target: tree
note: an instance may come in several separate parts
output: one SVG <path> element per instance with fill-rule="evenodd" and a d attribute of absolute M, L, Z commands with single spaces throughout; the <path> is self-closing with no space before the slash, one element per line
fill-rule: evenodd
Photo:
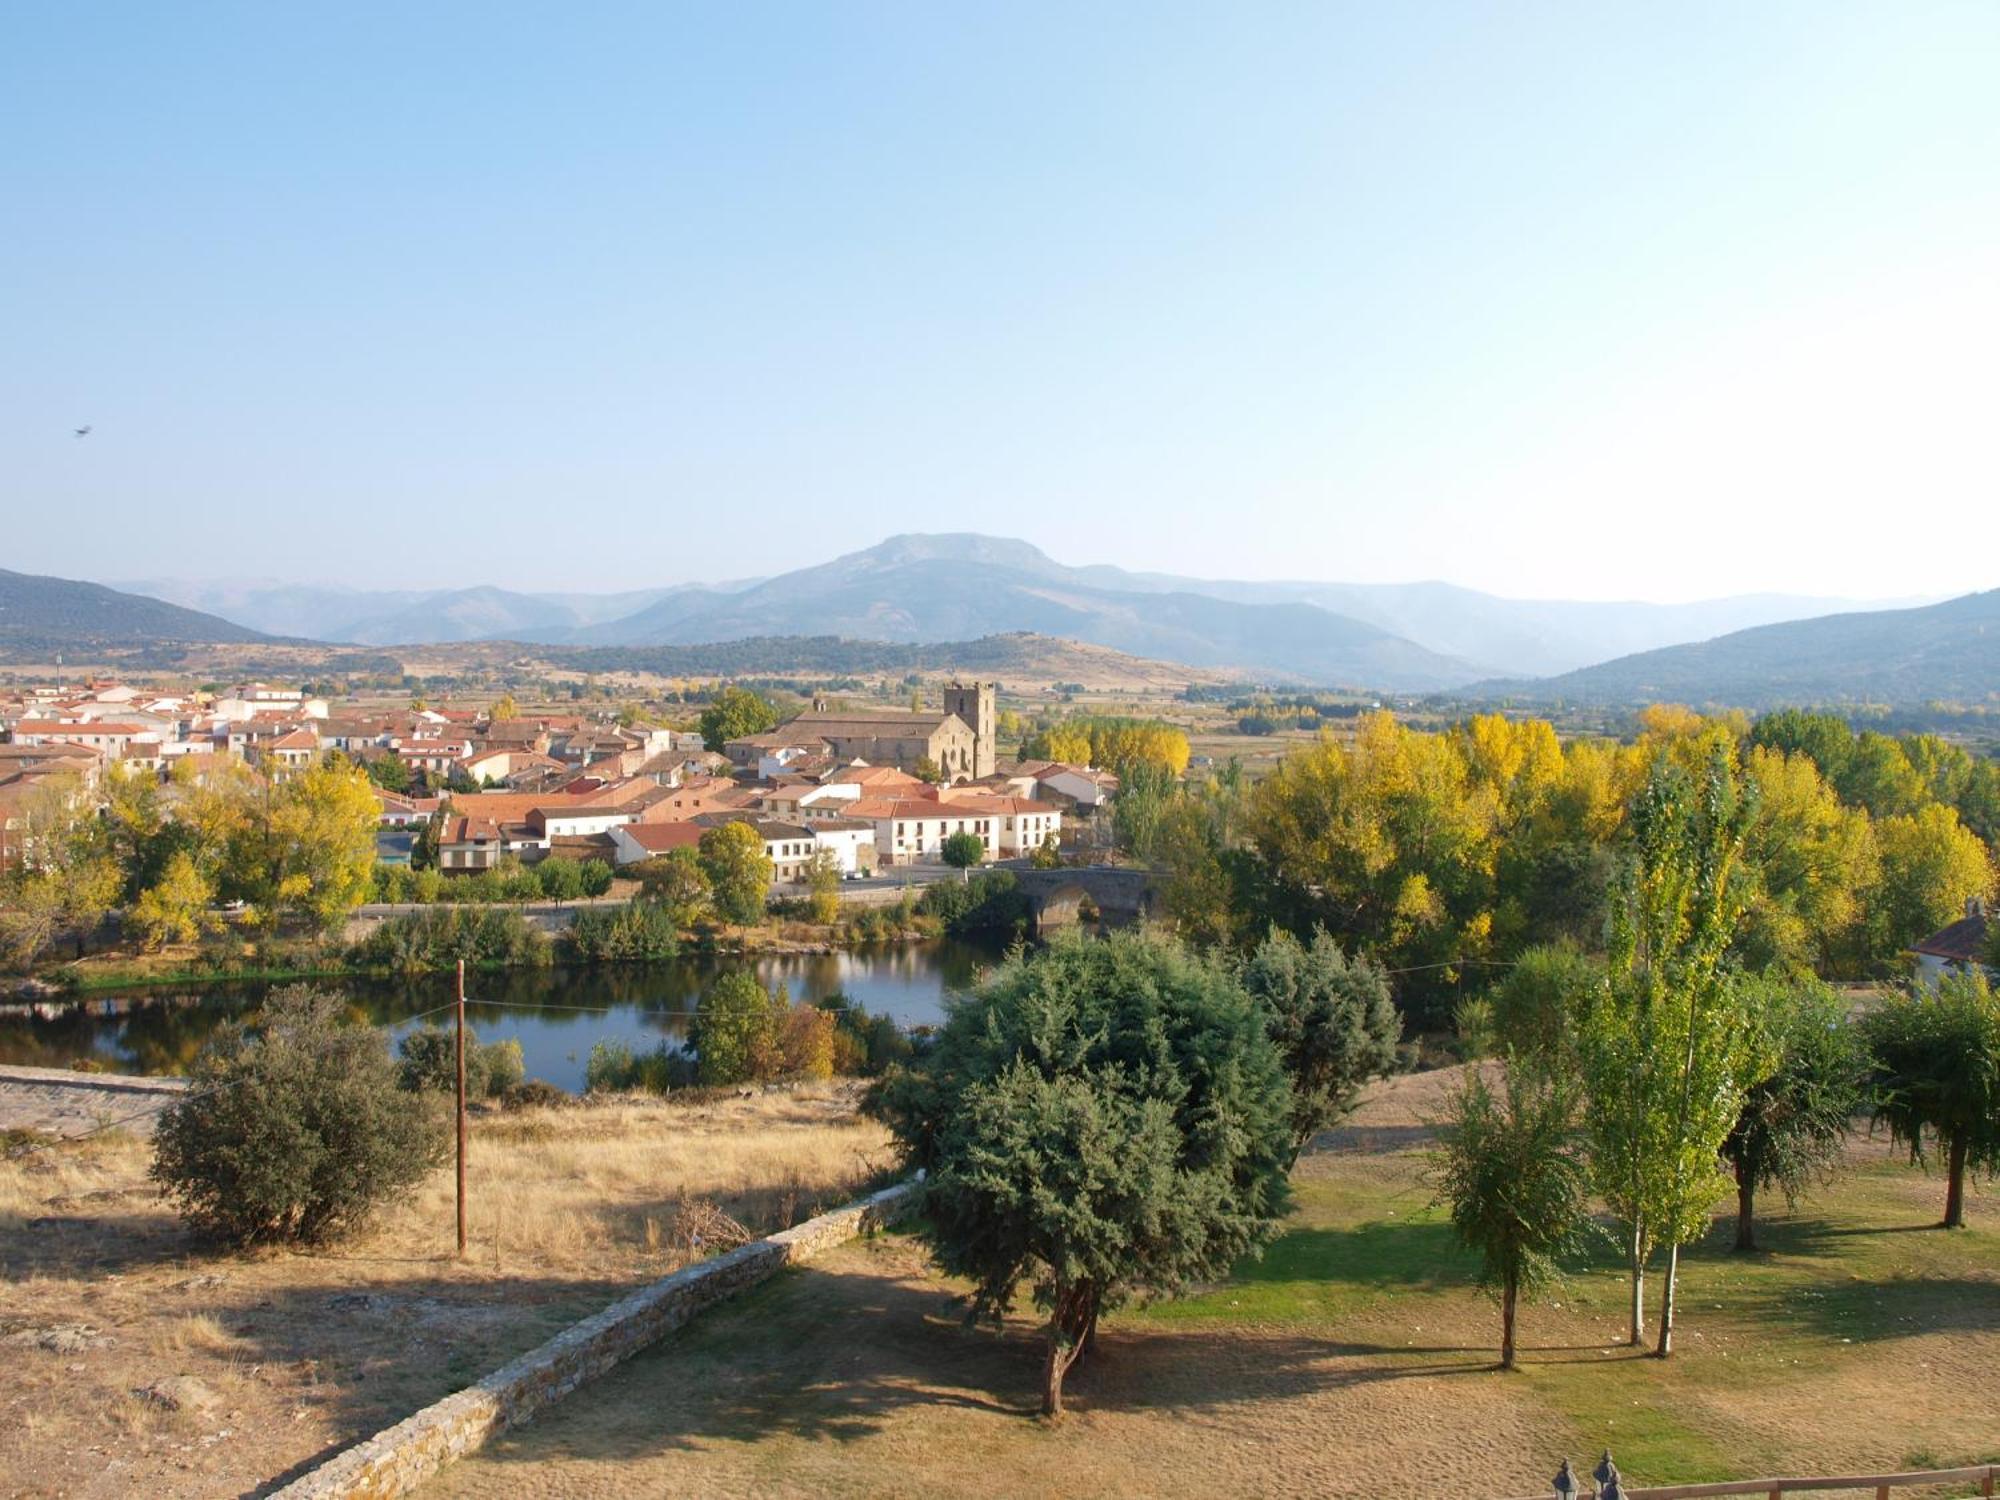
<path fill-rule="evenodd" d="M 1547 1071 L 1560 1074 L 1575 1068 L 1579 1034 L 1604 984 L 1603 965 L 1570 945 L 1544 945 L 1525 950 L 1502 978 L 1488 990 L 1493 1034 L 1501 1055 L 1533 1062 Z"/>
<path fill-rule="evenodd" d="M 446 815 L 441 809 L 425 820 L 412 846 L 410 862 L 414 871 L 436 870 L 439 865 L 441 843 Z"/>
<path fill-rule="evenodd" d="M 586 898 L 595 899 L 608 893 L 615 878 L 615 872 L 611 863 L 599 858 L 585 858 L 579 862 L 582 895 Z"/>
<path fill-rule="evenodd" d="M 754 692 L 733 685 L 723 687 L 700 717 L 699 726 L 706 748 L 714 752 L 721 752 L 729 740 L 765 732 L 776 726 L 779 718 L 774 707 Z"/>
<path fill-rule="evenodd" d="M 1736 943 L 1746 967 L 1755 970 L 1776 966 L 1795 973 L 1821 972 L 1858 958 L 1866 943 L 1861 930 L 1866 895 L 1878 879 L 1879 859 L 1867 813 L 1841 804 L 1808 755 L 1761 748 L 1751 749 L 1744 770 L 1758 788 L 1758 812 L 1747 831 L 1744 860 L 1747 881 L 1745 926 Z"/>
<path fill-rule="evenodd" d="M 211 910 L 214 897 L 213 884 L 204 877 L 191 854 L 183 850 L 173 855 L 158 880 L 139 895 L 130 910 L 130 918 L 148 948 L 157 949 L 171 942 L 190 943 L 217 924 Z"/>
<path fill-rule="evenodd" d="M 583 870 L 577 861 L 560 857 L 551 857 L 543 860 L 534 868 L 542 896 L 557 903 L 577 899 L 583 894 L 584 884 Z"/>
<path fill-rule="evenodd" d="M 1518 1296 L 1556 1277 L 1562 1258 L 1580 1248 L 1586 1236 L 1589 1175 L 1577 1145 L 1576 1096 L 1567 1080 L 1530 1065 L 1509 1063 L 1497 1098 L 1476 1068 L 1469 1071 L 1439 1127 L 1439 1144 L 1430 1157 L 1430 1171 L 1441 1198 L 1448 1204 L 1455 1238 L 1481 1257 L 1481 1283 L 1496 1293 L 1502 1308 L 1501 1369 L 1515 1369 Z"/>
<path fill-rule="evenodd" d="M 405 793 L 410 787 L 410 774 L 408 766 L 396 755 L 375 755 L 362 762 L 363 769 L 373 784 L 385 790 L 395 793 Z"/>
<path fill-rule="evenodd" d="M 80 777 L 66 772 L 46 779 L 23 798 L 18 814 L 18 836 L 22 862 L 0 882 L 0 938 L 15 961 L 25 966 L 37 959 L 65 930 L 75 935 L 77 956 L 82 957 L 84 942 L 117 900 L 126 882 L 94 811 L 94 803 Z"/>
<path fill-rule="evenodd" d="M 943 784 L 946 780 L 946 774 L 936 761 L 929 756 L 921 756 L 910 766 L 910 774 L 919 780 L 934 785 Z"/>
<path fill-rule="evenodd" d="M 1964 1227 L 1964 1184 L 1968 1171 L 1990 1173 L 2000 1166 L 2000 1002 L 1981 973 L 1967 972 L 1945 976 L 1934 990 L 1916 989 L 1886 1001 L 1867 1015 L 1862 1024 L 1871 1055 L 1875 1118 L 1888 1124 L 1893 1141 L 1907 1147 L 1913 1161 L 1924 1162 L 1933 1148 L 1945 1159 L 1947 1192 L 1942 1228 Z"/>
<path fill-rule="evenodd" d="M 786 1008 L 777 1007 L 770 993 L 748 972 L 725 974 L 701 997 L 692 1026 L 700 1083 L 715 1087 L 746 1082 L 758 1076 L 779 1043 L 779 1027 Z"/>
<path fill-rule="evenodd" d="M 1063 862 L 1059 835 L 1055 832 L 1049 832 L 1030 854 L 1030 864 L 1033 869 L 1049 870 L 1062 868 Z"/>
<path fill-rule="evenodd" d="M 814 852 L 803 868 L 803 878 L 808 894 L 808 903 L 812 920 L 821 925 L 831 925 L 838 921 L 840 913 L 840 869 L 830 850 L 822 848 Z"/>
<path fill-rule="evenodd" d="M 311 767 L 279 783 L 257 778 L 241 785 L 243 816 L 232 831 L 225 885 L 254 904 L 264 921 L 274 924 L 284 913 L 296 914 L 318 933 L 330 930 L 371 891 L 378 804 L 365 776 L 351 766 L 328 763 Z"/>
<path fill-rule="evenodd" d="M 1175 774 L 1165 767 L 1149 761 L 1139 761 L 1122 773 L 1119 792 L 1112 806 L 1113 836 L 1119 846 L 1141 860 L 1151 860 L 1157 853 L 1161 826 L 1175 800 Z"/>
<path fill-rule="evenodd" d="M 1968 899 L 1987 894 L 1993 886 L 1993 868 L 1987 850 L 1948 807 L 1930 802 L 1911 815 L 1879 818 L 1873 827 L 1881 862 L 1881 882 L 1873 897 L 1876 951 L 1892 953 L 1906 948 L 1964 913 Z"/>
<path fill-rule="evenodd" d="M 1289 1088 L 1257 1007 L 1231 975 L 1158 934 L 1125 931 L 1094 942 L 1070 934 L 1032 956 L 1019 950 L 950 1008 L 930 1054 L 887 1078 L 877 1107 L 888 1119 L 908 1168 L 924 1168 L 925 1236 L 944 1269 L 972 1280 L 974 1313 L 996 1323 L 1008 1311 L 1024 1278 L 1048 1316 L 1042 1410 L 1060 1415 L 1065 1375 L 1091 1344 L 1099 1313 L 1133 1295 L 1165 1296 L 1224 1274 L 1236 1259 L 1271 1235 L 1288 1199 L 1285 1168 L 1290 1152 Z"/>
<path fill-rule="evenodd" d="M 774 867 L 754 826 L 746 822 L 734 821 L 704 831 L 698 843 L 699 857 L 715 909 L 724 920 L 745 926 L 763 921 Z"/>
<path fill-rule="evenodd" d="M 691 927 L 709 912 L 712 896 L 710 882 L 699 853 L 693 847 L 681 847 L 642 863 L 631 870 L 640 880 L 645 897 L 660 904 L 672 913 L 677 925 L 683 928 Z"/>
<path fill-rule="evenodd" d="M 504 693 L 493 702 L 489 710 L 489 722 L 511 720 L 518 717 L 518 707 L 512 693 Z"/>
<path fill-rule="evenodd" d="M 983 860 L 986 850 L 984 840 L 976 833 L 961 830 L 945 837 L 941 842 L 940 855 L 947 865 L 965 871 L 978 864 Z"/>
<path fill-rule="evenodd" d="M 345 1023 L 339 996 L 304 986 L 274 991 L 251 1027 L 234 1020 L 213 1033 L 189 1071 L 190 1088 L 158 1120 L 151 1174 L 194 1227 L 238 1244 L 277 1240 L 320 1241 L 356 1224 L 387 1197 L 420 1181 L 442 1158 L 447 1138 L 419 1096 L 402 1090 L 382 1032 Z"/>
<path fill-rule="evenodd" d="M 1275 929 L 1257 948 L 1243 968 L 1243 986 L 1263 1011 L 1267 1032 L 1278 1050 L 1292 1085 L 1290 1164 L 1313 1138 L 1351 1112 L 1363 1083 L 1394 1070 L 1401 1027 L 1382 968 L 1366 959 L 1350 959 L 1324 928 L 1318 928 L 1309 945 Z"/>
<path fill-rule="evenodd" d="M 1700 1233 L 1724 1184 L 1717 1166 L 1719 1149 L 1741 1113 L 1744 1094 L 1765 1063 L 1748 993 L 1725 963 L 1740 911 L 1736 876 L 1745 823 L 1755 807 L 1741 797 L 1724 748 L 1711 745 L 1699 776 L 1671 756 L 1658 757 L 1632 810 L 1635 849 L 1613 898 L 1608 982 L 1581 1030 L 1579 1050 L 1588 1097 L 1592 1163 L 1598 1187 L 1625 1234 L 1631 1281 L 1630 1342 L 1644 1339 L 1643 1273 L 1656 1243 L 1668 1247 L 1657 1354 L 1670 1355 L 1679 1247 Z"/>
<path fill-rule="evenodd" d="M 1738 1210 L 1735 1250 L 1755 1249 L 1755 1194 L 1760 1187 L 1778 1188 L 1792 1204 L 1837 1162 L 1852 1118 L 1863 1102 L 1869 1060 L 1858 1030 L 1847 1022 L 1840 999 L 1822 983 L 1812 982 L 1780 988 L 1766 1004 L 1778 1050 L 1775 1072 L 1748 1089 L 1739 1119 L 1721 1148 L 1737 1184 Z"/>

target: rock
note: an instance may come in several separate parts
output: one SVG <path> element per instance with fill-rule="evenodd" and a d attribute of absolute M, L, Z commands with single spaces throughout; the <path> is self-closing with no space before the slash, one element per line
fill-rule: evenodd
<path fill-rule="evenodd" d="M 218 1397 L 205 1383 L 193 1376 L 177 1375 L 157 1380 L 132 1392 L 135 1398 L 171 1412 L 187 1411 L 198 1414 L 208 1413 L 218 1405 Z"/>
<path fill-rule="evenodd" d="M 40 1329 L 23 1329 L 8 1335 L 5 1341 L 10 1346 L 39 1348 L 49 1352 L 72 1354 L 92 1349 L 113 1347 L 117 1343 L 116 1337 L 103 1333 L 92 1325 L 72 1322 Z"/>

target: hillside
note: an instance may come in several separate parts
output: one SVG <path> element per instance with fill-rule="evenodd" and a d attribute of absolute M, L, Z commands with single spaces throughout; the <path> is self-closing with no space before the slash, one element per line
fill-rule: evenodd
<path fill-rule="evenodd" d="M 1640 653 L 1541 681 L 1481 684 L 1474 692 L 1484 696 L 1507 695 L 1528 700 L 1607 704 L 1670 701 L 1762 708 L 1785 705 L 1980 703 L 2000 699 L 2000 588 L 1920 608 L 1844 614 L 1741 630 L 1709 641 Z"/>
<path fill-rule="evenodd" d="M 94 583 L 0 570 L 0 645 L 10 650 L 58 651 L 97 646 L 148 646 L 163 643 L 245 643 L 267 639 L 259 632 L 211 615 L 136 594 L 125 593 Z"/>
<path fill-rule="evenodd" d="M 1177 691 L 1190 683 L 1222 681 L 1222 674 L 1177 663 L 1152 660 L 1085 643 L 1021 632 L 964 641 L 920 644 L 843 640 L 836 637 L 761 637 L 717 643 L 656 647 L 524 648 L 536 660 L 560 669 L 607 673 L 647 673 L 665 677 L 739 676 L 842 677 L 887 674 L 963 674 L 998 677 L 1014 687 L 1074 684 L 1093 689 Z"/>

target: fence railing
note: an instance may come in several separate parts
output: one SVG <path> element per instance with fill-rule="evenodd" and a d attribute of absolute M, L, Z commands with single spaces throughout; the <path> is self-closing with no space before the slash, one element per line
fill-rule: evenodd
<path fill-rule="evenodd" d="M 1784 1496 L 1837 1491 L 1874 1491 L 1877 1500 L 1889 1500 L 1895 1490 L 1946 1485 L 1977 1484 L 1981 1497 L 1994 1497 L 2000 1473 L 2000 1462 L 1954 1468 L 1861 1475 L 1784 1476 L 1660 1486 L 1627 1487 L 1608 1451 L 1590 1478 L 1597 1482 L 1594 1491 L 1581 1487 L 1567 1460 L 1551 1485 L 1557 1500 L 1698 1500 L 1702 1497 L 1753 1495 L 1779 1500 Z"/>

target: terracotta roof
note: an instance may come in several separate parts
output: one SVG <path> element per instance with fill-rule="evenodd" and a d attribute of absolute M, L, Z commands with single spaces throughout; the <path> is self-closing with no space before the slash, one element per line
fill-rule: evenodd
<path fill-rule="evenodd" d="M 703 826 L 687 822 L 623 825 L 622 836 L 650 853 L 664 853 L 676 848 L 698 845 L 700 838 L 706 830 Z"/>

